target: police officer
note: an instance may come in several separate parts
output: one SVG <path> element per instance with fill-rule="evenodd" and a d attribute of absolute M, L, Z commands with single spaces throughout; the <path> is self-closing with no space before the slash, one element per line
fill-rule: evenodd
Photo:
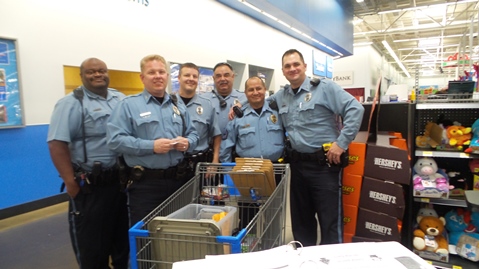
<path fill-rule="evenodd" d="M 126 164 L 130 169 L 130 178 L 132 182 L 128 188 L 128 194 L 130 214 L 130 224 L 134 225 L 164 201 L 175 191 L 187 181 L 183 164 L 184 153 L 190 148 L 195 148 L 198 142 L 198 135 L 194 127 L 184 104 L 177 102 L 165 91 L 167 86 L 169 74 L 166 61 L 161 55 L 147 55 L 141 61 L 140 66 L 141 70 L 140 77 L 144 85 L 144 89 L 142 93 L 126 97 L 113 111 L 107 126 L 108 145 L 112 150 L 123 154 Z"/>
<path fill-rule="evenodd" d="M 294 48 L 285 52 L 282 57 L 282 69 L 284 77 L 291 83 L 272 96 L 278 105 L 280 117 L 284 124 L 291 145 L 287 151 L 291 169 L 290 201 L 292 228 L 294 238 L 305 246 L 315 245 L 317 241 L 317 216 L 321 230 L 321 244 L 341 243 L 343 235 L 342 229 L 341 160 L 351 141 L 355 138 L 360 126 L 364 110 L 361 104 L 352 96 L 331 80 L 311 81 L 306 75 L 306 66 L 302 54 Z M 326 155 L 322 146 L 328 143 L 333 143 Z M 337 118 L 338 114 L 342 119 L 343 128 L 339 130 Z"/>
<path fill-rule="evenodd" d="M 64 182 L 67 192 L 70 197 L 69 206 L 69 220 L 72 245 L 80 268 L 109 268 L 109 255 L 115 268 L 128 268 L 128 256 L 129 252 L 128 237 L 128 216 L 125 193 L 120 191 L 120 183 L 116 164 L 117 154 L 108 148 L 106 142 L 106 124 L 112 110 L 125 95 L 113 89 L 108 88 L 109 78 L 106 64 L 101 60 L 94 58 L 84 60 L 80 67 L 80 74 L 83 85 L 58 101 L 52 115 L 47 138 L 51 157 L 54 164 Z"/>
<path fill-rule="evenodd" d="M 198 133 L 199 137 L 198 145 L 194 148 L 190 148 L 186 156 L 193 169 L 196 167 L 196 163 L 201 162 L 208 162 L 219 163 L 219 151 L 221 140 L 221 133 L 217 121 L 216 112 L 210 100 L 195 93 L 198 85 L 199 73 L 199 69 L 194 63 L 183 63 L 180 68 L 178 77 L 179 83 L 179 90 L 177 96 L 179 96 L 179 102 L 185 104 L 195 127 Z M 213 148 L 210 148 L 210 144 L 212 144 Z"/>
<path fill-rule="evenodd" d="M 219 127 L 223 135 L 225 134 L 226 126 L 229 120 L 228 116 L 230 109 L 233 105 L 246 102 L 246 98 L 244 94 L 233 88 L 234 78 L 235 80 L 235 74 L 233 69 L 231 65 L 225 62 L 217 63 L 212 71 L 214 72 L 213 76 L 215 87 L 214 91 L 201 94 L 206 98 L 212 101 L 212 103 L 216 111 Z"/>
<path fill-rule="evenodd" d="M 226 130 L 226 134 L 221 144 L 220 157 L 221 162 L 229 162 L 234 161 L 232 154 L 234 149 L 239 157 L 252 157 L 268 159 L 276 163 L 284 151 L 284 133 L 281 121 L 276 110 L 270 108 L 268 102 L 265 102 L 266 87 L 264 81 L 256 75 L 248 79 L 245 83 L 245 93 L 248 103 L 241 108 L 243 111 L 243 117 L 237 117 L 228 123 Z"/>

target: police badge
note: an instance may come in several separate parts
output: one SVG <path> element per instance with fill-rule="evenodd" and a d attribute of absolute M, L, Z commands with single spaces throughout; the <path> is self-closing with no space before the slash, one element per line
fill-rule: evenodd
<path fill-rule="evenodd" d="M 274 124 L 276 124 L 278 119 L 277 119 L 276 115 L 272 114 L 270 117 L 271 122 Z"/>
<path fill-rule="evenodd" d="M 198 115 L 202 115 L 203 113 L 203 108 L 200 106 L 196 108 L 196 111 Z"/>
<path fill-rule="evenodd" d="M 305 96 L 304 100 L 305 102 L 309 102 L 311 100 L 312 96 L 312 94 L 311 93 L 307 93 Z"/>
<path fill-rule="evenodd" d="M 178 106 L 173 106 L 173 110 L 175 114 L 180 115 L 180 112 L 178 108 L 176 107 Z"/>

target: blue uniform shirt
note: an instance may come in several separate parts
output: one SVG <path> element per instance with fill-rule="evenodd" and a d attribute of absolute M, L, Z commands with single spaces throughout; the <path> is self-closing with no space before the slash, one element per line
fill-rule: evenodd
<path fill-rule="evenodd" d="M 223 134 L 225 133 L 226 127 L 229 121 L 228 114 L 232 106 L 238 102 L 243 103 L 247 102 L 245 94 L 234 89 L 233 89 L 230 95 L 223 99 L 227 102 L 226 108 L 221 108 L 219 103 L 218 97 L 214 93 L 210 92 L 203 93 L 202 96 L 210 100 L 212 104 L 216 111 L 218 124 L 221 132 Z"/>
<path fill-rule="evenodd" d="M 187 138 L 189 143 L 189 147 L 195 148 L 198 141 L 198 135 L 192 123 L 189 115 L 183 103 L 177 105 L 180 114 L 184 116 L 185 122 L 183 122 L 180 116 L 175 112 L 174 107 L 169 95 L 165 93 L 165 99 L 161 105 L 148 91 L 144 90 L 142 93 L 129 96 L 122 100 L 113 111 L 112 115 L 107 126 L 107 142 L 110 148 L 117 152 L 122 153 L 128 166 L 132 167 L 138 165 L 152 169 L 164 169 L 176 165 L 183 160 L 183 153 L 174 149 L 164 154 L 155 154 L 153 150 L 154 146 L 154 140 L 162 138 L 173 139 L 179 136 Z M 183 124 L 187 124 L 185 134 L 183 134 Z"/>
<path fill-rule="evenodd" d="M 315 87 L 310 84 L 310 79 L 306 78 L 296 95 L 292 90 L 289 84 L 269 98 L 277 101 L 280 116 L 282 120 L 291 143 L 292 148 L 299 152 L 308 153 L 312 153 L 321 148 L 324 143 L 336 142 L 342 149 L 347 149 L 350 143 L 355 137 L 360 127 L 364 111 L 363 106 L 350 94 L 331 80 L 322 79 L 319 85 Z M 340 130 L 336 119 L 337 114 L 343 118 L 342 123 L 344 127 Z"/>
<path fill-rule="evenodd" d="M 187 151 L 193 154 L 203 151 L 209 148 L 210 141 L 214 136 L 221 135 L 221 132 L 218 125 L 217 120 L 215 108 L 212 105 L 210 100 L 202 96 L 195 94 L 195 95 L 186 106 L 191 119 L 194 125 L 199 136 L 199 140 L 198 144 L 195 148 L 189 147 L 191 148 Z M 177 94 L 178 102 L 184 104 L 179 94 Z"/>
<path fill-rule="evenodd" d="M 277 111 L 270 108 L 266 101 L 259 116 L 248 104 L 243 107 L 244 115 L 242 118 L 235 118 L 227 125 L 226 134 L 224 134 L 220 151 L 220 162 L 232 162 L 232 150 L 234 146 L 237 154 L 242 157 L 252 157 L 268 159 L 275 162 L 281 157 L 284 147 L 284 132 L 282 127 L 282 123 Z"/>
<path fill-rule="evenodd" d="M 71 93 L 61 99 L 56 104 L 51 119 L 49 127 L 47 141 L 57 140 L 67 142 L 69 145 L 72 163 L 77 164 L 87 171 L 92 171 L 93 161 L 98 161 L 102 163 L 103 168 L 111 168 L 116 162 L 117 154 L 108 148 L 106 142 L 106 136 L 107 122 L 113 109 L 125 96 L 124 94 L 109 88 L 106 99 L 94 93 L 81 86 L 84 92 L 83 103 L 83 109 L 78 99 Z M 84 163 L 82 120 L 82 112 L 84 115 L 85 136 L 87 156 L 87 163 Z"/>

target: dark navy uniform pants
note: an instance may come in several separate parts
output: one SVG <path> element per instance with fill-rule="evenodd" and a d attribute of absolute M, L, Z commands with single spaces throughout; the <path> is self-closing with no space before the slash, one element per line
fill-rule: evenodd
<path fill-rule="evenodd" d="M 165 178 L 145 177 L 138 181 L 134 181 L 128 188 L 128 199 L 130 219 L 130 225 L 132 226 L 141 220 L 167 199 L 177 190 L 187 182 L 187 178 L 180 180 L 174 176 Z"/>
<path fill-rule="evenodd" d="M 332 167 L 319 165 L 317 161 L 300 161 L 290 163 L 291 171 L 290 200 L 290 206 L 293 236 L 295 240 L 300 242 L 305 246 L 309 246 L 316 245 L 317 239 L 317 235 L 318 219 L 321 231 L 321 244 L 329 244 L 342 243 L 343 233 L 343 227 L 342 223 L 343 217 L 342 207 L 341 172 L 341 168 L 333 166 Z"/>
<path fill-rule="evenodd" d="M 128 220 L 127 199 L 126 194 L 120 191 L 119 183 L 108 186 L 91 186 L 91 193 L 85 194 L 81 190 L 74 199 L 70 199 L 69 208 L 69 212 L 70 234 L 73 247 L 80 269 L 100 269 L 109 268 L 109 260 L 111 255 L 112 263 L 115 269 L 124 269 L 128 268 L 129 251 L 128 232 Z"/>

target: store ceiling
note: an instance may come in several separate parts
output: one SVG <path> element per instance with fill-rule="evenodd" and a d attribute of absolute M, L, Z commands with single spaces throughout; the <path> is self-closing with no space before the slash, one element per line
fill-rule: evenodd
<path fill-rule="evenodd" d="M 478 1 L 408 0 L 391 1 L 387 0 L 366 0 L 358 3 L 358 0 L 352 0 L 354 4 L 354 42 L 356 47 L 366 42 L 377 48 L 400 73 L 405 74 L 389 53 L 383 43 L 385 39 L 413 79 L 417 73 L 421 77 L 427 76 L 464 75 L 464 69 L 468 69 L 469 65 L 456 68 L 443 66 L 446 59 L 459 51 L 460 56 L 464 53 L 478 62 L 478 50 L 473 50 L 479 43 L 477 36 L 479 30 L 478 15 Z M 473 39 L 469 39 L 472 28 Z"/>

